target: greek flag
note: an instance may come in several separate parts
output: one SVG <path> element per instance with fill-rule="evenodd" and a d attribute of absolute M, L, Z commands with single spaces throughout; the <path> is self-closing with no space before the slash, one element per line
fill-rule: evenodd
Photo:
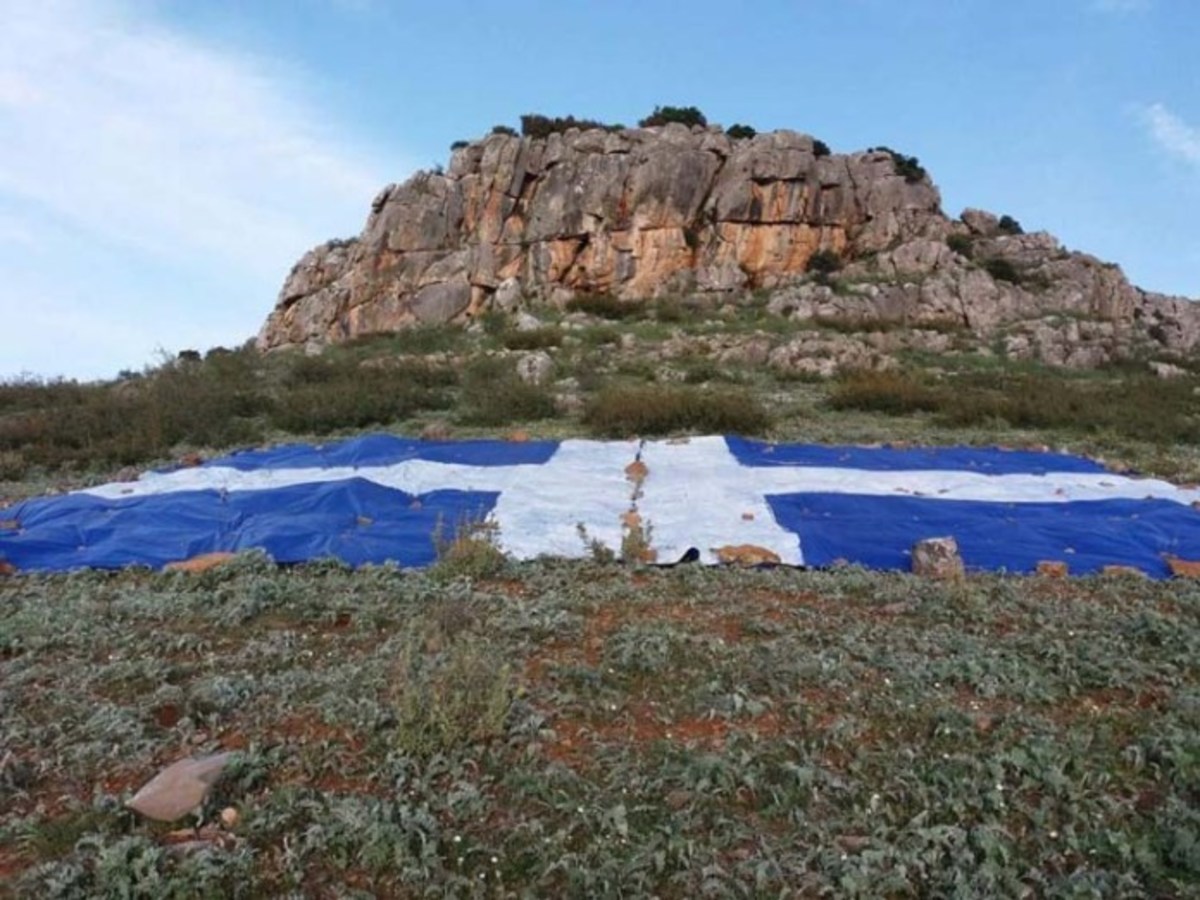
<path fill-rule="evenodd" d="M 321 446 L 295 445 L 240 452 L 190 468 L 148 473 L 133 482 L 107 484 L 55 497 L 33 498 L 0 510 L 0 558 L 19 571 L 46 572 L 139 565 L 155 568 L 210 553 L 261 548 L 281 564 L 333 557 L 352 565 L 389 562 L 420 567 L 435 561 L 439 542 L 465 523 L 487 522 L 499 548 L 515 559 L 586 556 L 593 541 L 615 549 L 635 526 L 660 564 L 695 558 L 711 564 L 727 559 L 733 548 L 752 548 L 759 558 L 790 565 L 826 566 L 842 560 L 878 569 L 909 569 L 912 544 L 927 537 L 954 536 L 968 570 L 1030 572 L 1043 560 L 1064 561 L 1075 575 L 1114 565 L 1133 566 L 1156 578 L 1169 576 L 1168 558 L 1200 560 L 1200 491 L 1159 480 L 1118 475 L 1085 458 L 1046 452 L 967 448 L 910 449 L 773 444 L 722 436 L 652 441 L 425 441 L 380 435 Z"/>

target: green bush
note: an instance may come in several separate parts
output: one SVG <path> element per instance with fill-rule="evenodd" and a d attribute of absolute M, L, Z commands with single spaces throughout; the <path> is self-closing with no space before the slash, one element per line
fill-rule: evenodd
<path fill-rule="evenodd" d="M 949 236 L 946 240 L 947 246 L 955 253 L 968 259 L 972 258 L 973 250 L 973 240 L 969 235 L 955 233 Z"/>
<path fill-rule="evenodd" d="M 517 136 L 517 131 L 511 127 L 506 125 L 495 125 L 491 130 L 491 134 L 496 135 Z"/>
<path fill-rule="evenodd" d="M 1071 378 L 1057 372 L 1002 371 L 996 372 L 964 373 L 944 382 L 933 382 L 907 372 L 852 372 L 837 380 L 827 403 L 833 408 L 902 415 L 918 412 L 932 413 L 940 424 L 959 427 L 994 427 L 998 421 L 1019 428 L 1053 429 L 1086 434 L 1105 434 L 1166 444 L 1189 443 L 1200 440 L 1200 422 L 1193 414 L 1195 379 L 1178 379 L 1169 383 L 1144 374 L 1132 375 L 1123 372 L 1110 378 L 1095 377 Z"/>
<path fill-rule="evenodd" d="M 836 250 L 826 249 L 815 252 L 806 262 L 806 272 L 827 275 L 837 271 L 842 267 L 842 259 Z"/>
<path fill-rule="evenodd" d="M 591 399 L 584 412 L 584 423 L 597 435 L 611 437 L 664 435 L 679 432 L 761 434 L 769 428 L 771 418 L 758 399 L 747 391 L 731 389 L 704 389 L 687 386 L 638 385 L 634 386 L 613 386 L 603 389 Z"/>
<path fill-rule="evenodd" d="M 848 409 L 895 414 L 932 411 L 939 408 L 941 397 L 922 380 L 913 374 L 896 371 L 875 371 L 859 370 L 845 374 L 836 381 L 828 401 L 832 408 L 842 410 Z"/>
<path fill-rule="evenodd" d="M 661 126 L 673 123 L 678 123 L 691 127 L 698 126 L 703 127 L 707 126 L 707 119 L 699 109 L 693 106 L 684 107 L 664 106 L 656 106 L 653 113 L 639 121 L 639 126 L 643 128 Z"/>
<path fill-rule="evenodd" d="M 455 140 L 450 146 L 451 152 L 466 148 L 471 144 L 468 140 Z"/>
<path fill-rule="evenodd" d="M 321 356 L 310 358 L 300 357 L 283 379 L 284 389 L 270 406 L 268 420 L 273 428 L 296 434 L 325 434 L 338 430 L 391 424 L 424 410 L 445 409 L 453 402 L 448 389 L 456 380 L 452 370 L 415 362 L 394 361 L 383 358 L 380 364 L 364 366 L 352 357 Z"/>
<path fill-rule="evenodd" d="M 546 326 L 526 331 L 510 330 L 502 334 L 502 342 L 507 349 L 514 350 L 530 350 L 545 349 L 561 346 L 564 335 L 560 328 L 553 326 Z"/>
<path fill-rule="evenodd" d="M 887 153 L 892 159 L 896 174 L 901 176 L 909 183 L 916 183 L 927 177 L 927 172 L 915 156 L 909 156 L 898 152 L 886 146 L 882 146 L 875 148 L 870 148 L 867 152 L 880 152 Z"/>
<path fill-rule="evenodd" d="M 517 374 L 512 360 L 498 357 L 483 357 L 472 362 L 463 374 L 461 399 L 458 416 L 463 423 L 494 426 L 553 417 L 556 412 L 553 394 L 546 387 L 525 383 Z"/>
<path fill-rule="evenodd" d="M 1019 222 L 1012 217 L 1006 214 L 1001 216 L 998 225 L 999 230 L 1003 233 L 1010 235 L 1020 235 L 1025 232 Z"/>
<path fill-rule="evenodd" d="M 608 124 L 593 120 L 585 119 L 578 119 L 570 115 L 563 117 L 549 117 L 544 115 L 529 113 L 521 116 L 521 133 L 525 136 L 533 138 L 545 138 L 552 134 L 565 132 L 571 129 L 589 130 L 598 129 L 609 131 L 619 130 L 621 126 Z"/>
<path fill-rule="evenodd" d="M 398 750 L 420 759 L 455 751 L 502 735 L 515 690 L 514 674 L 508 663 L 494 652 L 490 637 L 469 631 L 448 634 L 446 628 L 432 623 L 419 630 L 413 630 L 402 644 L 394 665 L 391 695 L 396 717 L 393 741 Z"/>
<path fill-rule="evenodd" d="M 1019 271 L 1009 260 L 1001 258 L 992 258 L 985 261 L 983 265 L 985 270 L 995 279 L 1015 284 L 1020 284 L 1022 279 Z"/>
<path fill-rule="evenodd" d="M 5 471 L 70 468 L 85 471 L 139 463 L 166 458 L 178 444 L 219 447 L 255 441 L 262 437 L 262 415 L 272 403 L 261 377 L 261 357 L 251 349 L 213 356 L 206 360 L 190 357 L 170 360 L 136 378 L 110 383 L 81 384 L 73 381 L 21 378 L 0 383 L 0 453 L 6 458 Z"/>
<path fill-rule="evenodd" d="M 831 155 L 831 151 L 828 145 L 823 141 L 819 139 L 814 139 L 813 144 L 813 152 L 815 157 L 819 158 Z"/>
<path fill-rule="evenodd" d="M 757 133 L 753 127 L 740 124 L 735 124 L 726 130 L 726 135 L 732 139 L 749 139 L 755 137 Z"/>
<path fill-rule="evenodd" d="M 593 294 L 578 294 L 567 302 L 566 309 L 570 312 L 580 312 L 611 320 L 621 320 L 641 316 L 645 311 L 642 305 L 638 303 L 625 302 L 608 293 L 595 293 Z"/>

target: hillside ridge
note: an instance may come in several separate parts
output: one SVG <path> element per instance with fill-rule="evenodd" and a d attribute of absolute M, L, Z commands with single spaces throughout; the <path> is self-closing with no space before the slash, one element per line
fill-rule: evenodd
<path fill-rule="evenodd" d="M 314 347 L 417 325 L 468 321 L 488 310 L 561 305 L 580 294 L 610 294 L 629 303 L 667 295 L 703 295 L 734 302 L 753 291 L 779 288 L 773 312 L 800 317 L 960 329 L 995 345 L 1001 354 L 1072 366 L 1090 366 L 1133 355 L 1181 355 L 1200 344 L 1200 308 L 1186 299 L 1141 291 L 1116 266 L 1065 248 L 1047 232 L 1024 234 L 1014 220 L 973 209 L 952 220 L 942 212 L 939 190 L 915 160 L 885 148 L 836 155 L 809 135 L 783 130 L 735 139 L 718 127 L 674 124 L 632 129 L 574 128 L 534 138 L 500 132 L 456 145 L 446 171 L 424 171 L 379 193 L 359 237 L 325 242 L 294 265 L 256 342 L 260 349 Z"/>

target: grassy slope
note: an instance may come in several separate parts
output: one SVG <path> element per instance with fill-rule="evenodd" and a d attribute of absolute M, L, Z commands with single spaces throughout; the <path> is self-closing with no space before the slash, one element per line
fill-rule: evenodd
<path fill-rule="evenodd" d="M 1200 591 L 1190 583 L 974 578 L 956 587 L 852 570 L 824 573 L 661 570 L 591 563 L 508 566 L 485 552 L 452 557 L 428 574 L 314 565 L 280 572 L 253 557 L 202 576 L 127 574 L 0 579 L 0 891 L 32 896 L 348 895 L 519 895 L 832 896 L 1200 896 Z M 903 373 L 813 383 L 694 355 L 650 366 L 642 350 L 681 328 L 694 333 L 756 332 L 780 342 L 808 325 L 767 320 L 753 303 L 731 318 L 694 322 L 665 304 L 649 315 L 520 335 L 494 320 L 477 336 L 438 329 L 341 348 L 319 360 L 238 352 L 170 363 L 120 386 L 0 385 L 0 500 L 108 478 L 118 469 L 253 442 L 386 429 L 410 434 L 437 420 L 460 436 L 528 431 L 537 436 L 746 428 L 779 439 L 993 443 L 1071 448 L 1187 481 L 1200 478 L 1194 377 L 1160 383 L 1130 368 L 1071 375 L 969 355 L 911 362 Z M 238 807 L 242 821 L 191 854 L 172 849 L 169 828 L 140 822 L 120 804 L 163 763 L 218 747 L 244 750 L 208 808 Z M 502 363 L 456 363 L 483 350 L 543 348 L 555 356 L 556 378 L 572 377 L 583 408 L 556 414 L 551 390 L 519 388 Z M 636 423 L 612 411 L 637 395 Z"/>
<path fill-rule="evenodd" d="M 461 578 L 452 565 L 423 574 L 314 565 L 282 572 L 251 558 L 204 575 L 97 574 L 0 582 L 5 763 L 0 865 L 29 896 L 274 895 L 299 888 L 311 896 L 447 894 L 774 896 L 787 887 L 808 896 L 1016 896 L 1188 895 L 1200 874 L 1200 590 L 1194 584 L 978 578 L 954 587 L 852 570 L 827 573 L 666 570 L 564 563 L 499 566 L 484 578 Z M 219 747 L 245 751 L 209 803 L 210 813 L 233 804 L 243 817 L 223 843 L 179 859 L 163 844 L 166 830 L 120 809 L 121 800 L 162 763 Z"/>

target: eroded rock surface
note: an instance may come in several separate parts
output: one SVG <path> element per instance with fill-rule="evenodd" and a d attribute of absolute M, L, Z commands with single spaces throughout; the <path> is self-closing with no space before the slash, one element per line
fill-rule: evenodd
<path fill-rule="evenodd" d="M 969 209 L 956 221 L 941 213 L 939 192 L 927 178 L 899 172 L 889 151 L 818 155 L 812 137 L 787 130 L 733 140 L 718 129 L 670 125 L 647 129 L 570 131 L 536 139 L 494 134 L 456 150 L 445 173 L 424 172 L 379 193 L 360 237 L 317 246 L 295 265 L 258 339 L 259 348 L 311 347 L 419 324 L 467 321 L 488 307 L 514 313 L 524 305 L 559 304 L 579 293 L 609 293 L 629 301 L 683 293 L 739 294 L 762 288 L 781 288 L 771 302 L 771 312 L 795 317 L 932 328 L 943 333 L 957 329 L 994 342 L 1004 354 L 1070 366 L 1091 366 L 1136 350 L 1185 355 L 1200 343 L 1200 309 L 1190 301 L 1143 292 L 1130 284 L 1117 267 L 1063 248 L 1052 235 L 1015 233 L 993 214 Z M 830 279 L 805 276 L 813 255 L 821 250 L 836 254 L 845 266 Z M 776 364 L 792 365 L 804 348 L 796 347 Z"/>

